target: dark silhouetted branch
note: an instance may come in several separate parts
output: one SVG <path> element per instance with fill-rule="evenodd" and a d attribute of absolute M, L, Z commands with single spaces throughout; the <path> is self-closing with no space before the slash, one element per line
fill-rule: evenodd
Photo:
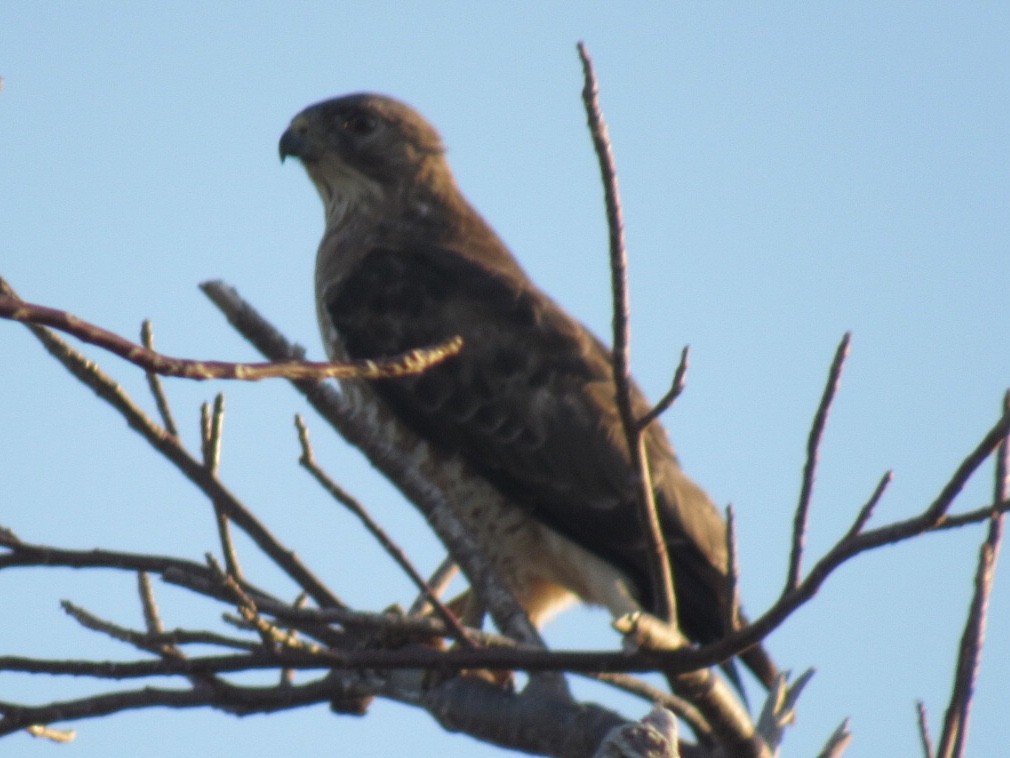
<path fill-rule="evenodd" d="M 953 689 L 936 755 L 940 758 L 959 758 L 964 755 L 976 679 L 981 660 L 989 601 L 992 590 L 995 569 L 1002 540 L 1004 515 L 993 511 L 986 537 L 980 548 L 975 578 L 975 588 L 960 645 Z M 1010 482 L 1007 477 L 1010 466 L 1010 436 L 1004 435 L 997 452 L 995 469 L 994 500 L 1000 502 L 1010 497 Z M 1003 413 L 1010 413 L 1010 391 L 1004 395 Z"/>
<path fill-rule="evenodd" d="M 670 388 L 667 392 L 650 411 L 638 420 L 638 427 L 643 430 L 653 421 L 669 409 L 684 390 L 686 377 L 689 361 L 689 347 L 685 346 L 682 350 L 680 361 L 674 374 Z"/>
<path fill-rule="evenodd" d="M 584 44 L 580 42 L 577 47 L 584 71 L 583 100 L 594 147 L 599 163 L 604 192 L 608 228 L 613 304 L 613 368 L 616 400 L 632 461 L 638 473 L 638 498 L 640 518 L 646 539 L 648 566 L 657 616 L 671 623 L 676 623 L 677 615 L 672 573 L 666 544 L 655 506 L 654 496 L 641 426 L 632 409 L 630 366 L 630 308 L 627 277 L 627 255 L 624 238 L 623 222 L 615 162 L 607 127 L 599 101 L 599 91 L 591 59 Z"/>
<path fill-rule="evenodd" d="M 795 515 L 789 566 L 786 584 L 786 591 L 794 590 L 799 583 L 802 569 L 802 556 L 810 504 L 820 445 L 830 408 L 838 389 L 843 366 L 849 350 L 851 334 L 846 332 L 838 346 L 830 368 L 827 382 L 813 421 L 808 439 L 806 460 L 804 467 L 800 496 Z"/>

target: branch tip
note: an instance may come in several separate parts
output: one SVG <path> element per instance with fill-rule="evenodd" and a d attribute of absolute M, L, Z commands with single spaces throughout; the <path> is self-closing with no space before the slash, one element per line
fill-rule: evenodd
<path fill-rule="evenodd" d="M 794 590 L 800 583 L 804 545 L 810 505 L 820 446 L 830 408 L 837 393 L 844 364 L 849 352 L 851 340 L 851 332 L 845 332 L 835 352 L 821 400 L 815 413 L 808 439 L 800 495 L 795 514 L 789 565 L 785 591 Z"/>

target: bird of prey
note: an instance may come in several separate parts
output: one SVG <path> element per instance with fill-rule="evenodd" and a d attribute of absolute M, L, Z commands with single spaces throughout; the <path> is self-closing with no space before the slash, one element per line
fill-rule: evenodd
<path fill-rule="evenodd" d="M 348 398 L 388 440 L 437 481 L 535 624 L 540 624 L 574 598 L 606 607 L 615 615 L 653 609 L 645 543 L 636 504 L 636 481 L 616 403 L 611 354 L 593 334 L 535 286 L 495 232 L 459 191 L 438 132 L 412 107 L 389 97 L 365 92 L 313 104 L 295 116 L 279 142 L 280 157 L 300 159 L 323 201 L 326 227 L 317 253 L 315 283 L 318 319 L 331 359 L 378 359 L 462 335 L 463 352 L 420 376 L 343 384 Z M 653 421 L 646 430 L 645 441 L 659 515 L 672 566 L 680 630 L 700 644 L 718 639 L 727 631 L 726 525 L 705 492 L 683 473 L 661 424 Z M 777 669 L 760 646 L 740 656 L 767 687 Z M 651 408 L 642 391 L 632 388 L 634 411 L 639 418 Z"/>

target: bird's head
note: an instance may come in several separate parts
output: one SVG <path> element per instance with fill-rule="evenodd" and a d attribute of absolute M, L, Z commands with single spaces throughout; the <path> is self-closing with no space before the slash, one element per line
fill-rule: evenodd
<path fill-rule="evenodd" d="M 365 93 L 349 95 L 311 105 L 296 115 L 280 139 L 279 150 L 282 162 L 288 156 L 297 157 L 304 165 L 330 213 L 332 206 L 343 206 L 349 198 L 378 197 L 400 194 L 415 185 L 431 185 L 433 177 L 451 177 L 444 156 L 444 148 L 439 134 L 420 114 L 406 104 L 385 96 Z"/>

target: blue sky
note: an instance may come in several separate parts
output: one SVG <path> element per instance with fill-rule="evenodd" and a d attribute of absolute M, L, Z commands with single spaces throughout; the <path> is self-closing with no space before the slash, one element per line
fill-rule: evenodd
<path fill-rule="evenodd" d="M 844 331 L 853 331 L 853 352 L 824 442 L 809 539 L 810 561 L 842 533 L 885 469 L 897 475 L 874 523 L 909 516 L 928 503 L 995 418 L 1009 378 L 1010 174 L 1010 10 L 998 3 L 938 7 L 854 2 L 827 6 L 644 4 L 633 13 L 618 4 L 201 4 L 8 2 L 0 7 L 0 270 L 27 299 L 65 308 L 121 333 L 134 335 L 142 318 L 154 319 L 159 347 L 170 354 L 239 360 L 255 358 L 195 288 L 206 278 L 227 279 L 315 357 L 321 357 L 311 301 L 311 268 L 322 221 L 321 204 L 299 166 L 278 164 L 276 142 L 291 116 L 310 102 L 359 89 L 391 93 L 415 105 L 441 129 L 462 187 L 542 286 L 601 335 L 610 329 L 605 229 L 595 159 L 584 126 L 575 42 L 585 40 L 595 60 L 620 173 L 632 269 L 635 375 L 654 398 L 664 391 L 682 345 L 693 347 L 687 392 L 665 419 L 689 473 L 738 514 L 745 606 L 755 615 L 774 599 L 782 584 L 807 430 L 834 347 Z M 925 699 L 935 728 L 941 722 L 982 530 L 976 527 L 878 551 L 846 566 L 767 643 L 786 669 L 818 668 L 786 745 L 786 755 L 811 755 L 843 717 L 853 717 L 853 756 L 912 754 L 918 749 L 913 703 Z M 27 540 L 199 556 L 216 546 L 208 505 L 112 414 L 51 361 L 22 329 L 0 323 L 0 521 Z M 297 468 L 292 417 L 305 403 L 280 382 L 244 386 L 168 383 L 187 441 L 196 445 L 197 404 L 223 390 L 229 399 L 222 476 L 345 600 L 371 609 L 411 600 L 409 586 L 351 518 L 327 500 Z M 334 717 L 322 708 L 240 721 L 215 713 L 158 711 L 77 724 L 77 744 L 60 748 L 15 735 L 4 743 L 26 756 L 289 754 L 383 756 L 410 744 L 413 755 L 504 755 L 443 731 L 421 712 L 379 702 L 367 718 Z M 3 573 L 0 653 L 129 657 L 129 652 L 78 628 L 58 610 L 65 597 L 124 624 L 141 624 L 132 584 L 124 576 Z M 442 557 L 420 518 L 310 414 L 319 455 L 427 570 Z M 994 755 L 1004 746 L 1010 660 L 1010 586 L 999 570 L 970 740 L 971 754 Z M 558 647 L 609 647 L 617 644 L 602 613 L 578 611 L 547 629 Z M 168 626 L 212 624 L 220 610 L 158 588 Z M 53 681 L 4 678 L 4 698 L 42 701 L 54 693 Z M 142 376 L 122 362 L 88 350 L 150 408 Z M 245 547 L 247 570 L 280 593 L 292 592 Z M 963 510 L 988 502 L 990 469 L 961 496 Z M 637 717 L 646 707 L 596 689 L 583 692 Z M 60 694 L 88 690 L 73 681 Z"/>

